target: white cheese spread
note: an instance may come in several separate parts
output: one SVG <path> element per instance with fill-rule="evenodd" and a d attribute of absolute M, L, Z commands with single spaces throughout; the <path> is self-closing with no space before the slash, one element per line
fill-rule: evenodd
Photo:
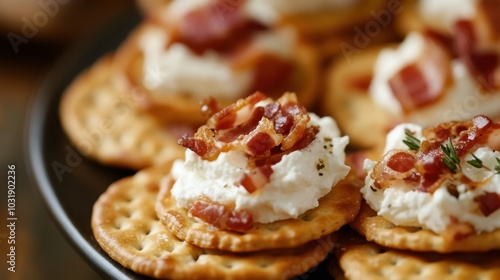
<path fill-rule="evenodd" d="M 257 191 L 250 193 L 238 183 L 248 168 L 248 161 L 243 152 L 235 151 L 220 154 L 216 160 L 212 161 L 204 160 L 189 149 L 186 152 L 185 160 L 176 162 L 171 173 L 176 180 L 171 192 L 179 207 L 188 208 L 200 197 L 206 197 L 215 202 L 227 205 L 234 205 L 236 210 L 244 210 L 249 212 L 253 217 L 254 222 L 267 223 L 296 217 L 308 210 L 318 206 L 318 200 L 329 192 L 335 184 L 346 176 L 350 169 L 344 162 L 345 158 L 344 150 L 348 142 L 347 136 L 340 137 L 340 133 L 334 120 L 329 117 L 320 118 L 314 114 L 310 114 L 311 119 L 309 125 L 319 125 L 319 132 L 314 140 L 305 148 L 283 156 L 279 163 L 272 165 L 273 172 L 270 178 L 270 182 Z"/>

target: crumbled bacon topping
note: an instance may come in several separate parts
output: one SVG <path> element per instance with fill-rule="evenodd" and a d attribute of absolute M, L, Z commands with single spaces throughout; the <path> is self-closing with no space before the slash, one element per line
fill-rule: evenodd
<path fill-rule="evenodd" d="M 249 230 L 253 224 L 253 217 L 248 211 L 238 211 L 231 207 L 211 201 L 207 198 L 201 198 L 193 203 L 189 210 L 189 214 L 193 217 L 198 218 L 220 229 L 242 232 Z"/>
<path fill-rule="evenodd" d="M 398 100 L 405 112 L 409 112 L 426 106 L 435 102 L 442 97 L 447 87 L 450 83 L 451 75 L 451 58 L 444 46 L 424 34 L 424 49 L 418 59 L 414 62 L 404 67 L 389 80 L 389 85 L 395 98 Z"/>
<path fill-rule="evenodd" d="M 315 139 L 319 129 L 314 126 L 308 126 L 310 118 L 306 109 L 297 103 L 296 95 L 288 92 L 275 101 L 268 98 L 260 91 L 244 98 L 212 115 L 204 126 L 200 127 L 196 133 L 192 136 L 185 135 L 179 140 L 179 144 L 191 150 L 204 159 L 211 161 L 216 159 L 221 152 L 227 152 L 231 150 L 238 150 L 244 152 L 249 160 L 249 165 L 252 169 L 241 178 L 240 183 L 250 194 L 267 184 L 272 173 L 272 165 L 278 163 L 285 154 L 305 148 Z M 210 108 L 216 108 L 211 99 Z"/>
<path fill-rule="evenodd" d="M 441 146 L 447 144 L 448 139 L 452 139 L 452 143 L 457 156 L 460 158 L 482 146 L 488 146 L 493 149 L 499 149 L 500 123 L 495 123 L 486 116 L 479 115 L 469 121 L 463 122 L 450 122 L 437 125 L 435 127 L 424 130 L 422 134 L 425 139 L 422 143 L 418 151 L 400 150 L 389 151 L 375 166 L 370 176 L 376 181 L 375 187 L 382 189 L 389 187 L 394 184 L 394 180 L 400 180 L 404 181 L 406 185 L 418 190 L 431 193 L 444 183 L 454 180 L 458 180 L 464 183 L 470 183 L 463 174 L 455 174 L 442 162 L 445 155 Z"/>

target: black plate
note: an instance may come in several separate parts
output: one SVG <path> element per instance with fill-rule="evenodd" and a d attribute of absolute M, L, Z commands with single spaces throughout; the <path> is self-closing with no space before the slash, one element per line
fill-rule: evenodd
<path fill-rule="evenodd" d="M 126 176 L 132 175 L 133 171 L 106 167 L 79 155 L 69 141 L 62 130 L 58 114 L 58 109 L 60 98 L 64 90 L 81 71 L 91 65 L 100 57 L 106 53 L 115 50 L 131 30 L 135 26 L 140 22 L 141 17 L 135 9 L 131 8 L 114 20 L 97 34 L 92 34 L 81 41 L 65 55 L 48 75 L 40 90 L 35 97 L 27 129 L 28 162 L 30 162 L 30 171 L 47 208 L 61 230 L 74 246 L 96 270 L 104 276 L 115 279 L 150 279 L 136 274 L 113 261 L 99 246 L 94 238 L 90 226 L 92 206 L 99 196 L 113 182 Z M 329 278 L 323 266 L 312 269 L 307 275 L 302 275 L 299 279 L 310 279 Z"/>

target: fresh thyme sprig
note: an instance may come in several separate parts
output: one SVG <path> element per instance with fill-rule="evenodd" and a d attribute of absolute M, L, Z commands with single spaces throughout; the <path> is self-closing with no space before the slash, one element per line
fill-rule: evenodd
<path fill-rule="evenodd" d="M 404 141 L 403 139 L 403 143 L 407 145 L 409 149 L 413 151 L 418 151 L 420 148 L 421 141 L 418 139 L 407 130 L 405 132 L 406 137 Z"/>
<path fill-rule="evenodd" d="M 497 156 L 496 160 L 498 164 L 498 165 L 495 166 L 495 170 L 496 174 L 500 174 L 500 160 Z"/>
<path fill-rule="evenodd" d="M 486 166 L 484 166 L 482 160 L 477 157 L 474 153 L 471 153 L 471 155 L 475 158 L 472 160 L 467 161 L 467 163 L 468 163 L 474 167 L 479 168 L 483 168 L 489 171 L 493 171 L 491 169 Z M 496 156 L 496 160 L 498 164 L 494 167 L 495 173 L 500 175 L 500 159 L 497 157 Z"/>
<path fill-rule="evenodd" d="M 458 172 L 460 160 L 453 145 L 451 138 L 448 138 L 448 143 L 444 145 L 442 144 L 441 143 L 441 148 L 444 153 L 444 157 L 442 159 L 443 162 L 446 166 L 451 172 L 456 173 Z"/>
<path fill-rule="evenodd" d="M 477 157 L 474 153 L 471 153 L 471 155 L 472 155 L 474 159 L 472 160 L 467 161 L 467 163 L 468 163 L 474 167 L 479 169 L 484 167 L 483 165 L 483 161 Z"/>

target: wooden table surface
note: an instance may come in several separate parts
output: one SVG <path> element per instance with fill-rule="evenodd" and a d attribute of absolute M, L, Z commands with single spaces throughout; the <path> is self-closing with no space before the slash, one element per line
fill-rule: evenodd
<path fill-rule="evenodd" d="M 92 269 L 63 236 L 50 217 L 29 177 L 26 159 L 26 150 L 23 142 L 26 119 L 30 109 L 30 101 L 44 77 L 44 75 L 56 60 L 81 33 L 89 32 L 91 28 L 95 28 L 111 14 L 118 11 L 132 1 L 107 0 L 102 2 L 93 1 L 95 12 L 86 15 L 78 14 L 79 18 L 90 18 L 94 24 L 68 23 L 64 30 L 70 30 L 73 36 L 68 36 L 67 32 L 61 35 L 61 40 L 54 39 L 54 33 L 49 37 L 44 37 L 41 32 L 40 38 L 33 38 L 26 44 L 20 45 L 19 52 L 15 52 L 11 43 L 8 39 L 9 29 L 1 26 L 2 38 L 0 45 L 0 169 L 3 173 L 0 194 L 0 279 L 101 279 L 100 275 Z M 9 250 L 8 238 L 10 232 L 7 226 L 7 165 L 16 165 L 16 215 L 17 219 L 15 231 L 16 251 L 16 263 L 15 272 L 9 272 L 8 256 Z M 93 10 L 88 8 L 81 13 L 88 13 Z M 61 18 L 65 12 L 60 10 Z"/>

